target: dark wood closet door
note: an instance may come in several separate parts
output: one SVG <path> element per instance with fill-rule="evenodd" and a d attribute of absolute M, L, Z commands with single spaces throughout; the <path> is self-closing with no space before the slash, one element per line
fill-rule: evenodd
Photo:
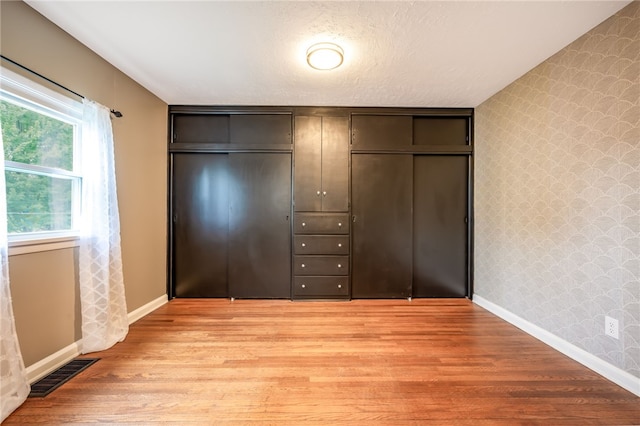
<path fill-rule="evenodd" d="M 467 297 L 467 225 L 466 221 L 468 196 L 468 156 L 424 156 L 416 155 L 414 159 L 414 225 L 413 297 Z"/>
<path fill-rule="evenodd" d="M 259 144 L 263 145 L 276 144 L 290 144 L 292 133 L 292 122 L 290 114 L 232 114 L 229 123 L 230 138 L 231 144 Z"/>
<path fill-rule="evenodd" d="M 294 171 L 295 177 L 295 211 L 321 211 L 322 207 L 322 186 L 321 182 L 322 170 L 322 117 L 298 116 L 295 120 L 295 167 Z"/>
<path fill-rule="evenodd" d="M 348 117 L 341 117 L 297 116 L 295 120 L 295 211 L 309 211 L 342 212 L 348 210 L 348 146 L 349 140 Z"/>
<path fill-rule="evenodd" d="M 229 206 L 228 178 L 229 174 L 229 159 L 227 154 L 173 154 L 173 211 L 174 217 L 173 232 L 174 244 L 173 248 L 174 292 L 175 297 L 228 297 L 227 278 L 227 257 Z"/>
<path fill-rule="evenodd" d="M 348 166 L 349 130 L 347 117 L 323 117 L 322 122 L 322 211 L 329 212 L 340 212 L 348 210 L 348 182 L 349 170 Z"/>
<path fill-rule="evenodd" d="M 352 154 L 352 210 L 355 220 L 352 224 L 353 235 L 352 298 L 394 298 L 411 297 L 412 275 L 412 203 L 413 159 L 412 155 L 390 154 Z"/>
<path fill-rule="evenodd" d="M 228 155 L 232 175 L 230 181 L 229 238 L 229 296 L 239 298 L 289 298 L 291 281 L 291 227 L 290 223 L 291 207 L 291 155 L 287 153 L 236 153 Z"/>
<path fill-rule="evenodd" d="M 353 148 L 394 148 L 407 147 L 412 144 L 412 137 L 413 117 L 409 115 L 358 115 L 354 114 L 352 117 L 352 142 Z"/>

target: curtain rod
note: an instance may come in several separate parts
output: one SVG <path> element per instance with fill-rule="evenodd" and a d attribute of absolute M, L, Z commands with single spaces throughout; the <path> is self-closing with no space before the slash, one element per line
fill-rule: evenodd
<path fill-rule="evenodd" d="M 0 53 L 0 58 L 1 58 L 24 70 L 45 80 L 64 90 L 77 96 L 83 99 L 86 97 L 82 95 L 53 80 L 25 66 L 1 54 Z M 118 118 L 123 117 L 123 114 L 121 112 L 114 109 L 110 109 L 110 111 L 114 116 Z"/>

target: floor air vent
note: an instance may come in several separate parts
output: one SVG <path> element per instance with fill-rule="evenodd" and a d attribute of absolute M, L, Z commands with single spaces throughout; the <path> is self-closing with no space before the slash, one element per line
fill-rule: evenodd
<path fill-rule="evenodd" d="M 28 397 L 44 397 L 53 391 L 79 373 L 100 359 L 98 358 L 79 358 L 73 360 L 39 380 L 31 385 L 31 391 Z"/>

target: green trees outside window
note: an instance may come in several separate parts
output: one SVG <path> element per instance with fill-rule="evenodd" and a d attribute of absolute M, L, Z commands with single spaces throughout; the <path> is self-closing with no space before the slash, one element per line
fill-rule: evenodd
<path fill-rule="evenodd" d="M 0 116 L 4 146 L 8 225 L 8 234 L 69 230 L 73 228 L 74 205 L 74 192 L 78 191 L 81 179 L 74 175 L 74 125 L 13 103 L 0 100 Z"/>

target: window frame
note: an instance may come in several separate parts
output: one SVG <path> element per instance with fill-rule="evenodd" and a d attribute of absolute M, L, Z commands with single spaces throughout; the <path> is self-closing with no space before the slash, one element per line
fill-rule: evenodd
<path fill-rule="evenodd" d="M 4 67 L 0 67 L 0 99 L 74 126 L 73 137 L 73 171 L 52 167 L 16 162 L 3 159 L 5 170 L 50 177 L 58 179 L 68 179 L 72 181 L 72 216 L 71 229 L 65 230 L 29 232 L 8 234 L 9 250 L 9 255 L 14 255 L 73 247 L 78 246 L 80 233 L 79 227 L 81 219 L 81 195 L 82 175 L 81 154 L 82 102 L 36 82 Z"/>

